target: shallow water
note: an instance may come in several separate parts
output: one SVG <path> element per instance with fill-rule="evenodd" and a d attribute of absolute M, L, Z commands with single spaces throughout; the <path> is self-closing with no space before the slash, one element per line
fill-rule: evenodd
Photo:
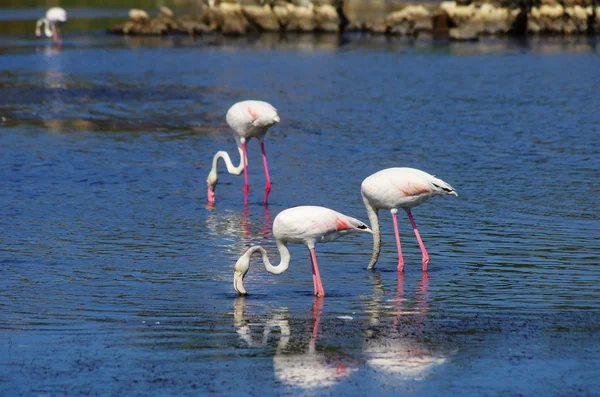
<path fill-rule="evenodd" d="M 0 36 L 0 270 L 0 395 L 196 395 L 200 394 L 271 395 L 311 394 L 376 395 L 591 395 L 600 393 L 600 300 L 599 267 L 600 88 L 598 42 L 592 39 L 511 41 L 493 40 L 464 44 L 362 37 L 266 36 L 259 38 L 129 38 L 71 32 L 60 49 L 26 35 Z M 397 166 L 421 168 L 453 184 L 460 196 L 434 198 L 412 211 L 431 257 L 429 275 L 420 273 L 420 253 L 406 217 L 399 218 L 407 271 L 399 279 L 390 215 L 382 211 L 383 251 L 375 272 L 365 271 L 370 255 L 371 236 L 359 235 L 316 247 L 327 297 L 314 300 L 307 248 L 292 245 L 292 265 L 286 273 L 275 277 L 254 261 L 245 283 L 250 295 L 239 299 L 232 288 L 233 264 L 246 247 L 259 243 L 276 252 L 269 226 L 278 212 L 294 205 L 323 205 L 367 221 L 359 190 L 362 179 L 379 169 Z M 268 210 L 261 205 L 264 182 L 258 143 L 249 142 L 250 207 L 243 209 L 242 178 L 220 172 L 216 208 L 206 209 L 205 180 L 214 152 L 221 149 L 238 156 L 223 115 L 232 103 L 249 97 L 269 101 L 278 108 L 282 121 L 267 134 L 266 145 L 273 185 Z"/>

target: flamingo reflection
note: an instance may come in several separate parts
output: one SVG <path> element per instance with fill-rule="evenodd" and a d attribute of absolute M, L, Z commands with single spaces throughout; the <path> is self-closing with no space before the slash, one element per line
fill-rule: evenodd
<path fill-rule="evenodd" d="M 378 372 L 388 376 L 392 380 L 403 382 L 420 381 L 425 379 L 434 369 L 447 361 L 447 357 L 432 350 L 425 342 L 412 336 L 419 333 L 425 326 L 426 315 L 429 310 L 429 305 L 427 289 L 428 285 L 428 275 L 424 272 L 419 282 L 418 290 L 413 303 L 408 299 L 404 284 L 404 274 L 398 273 L 398 279 L 397 294 L 392 306 L 383 301 L 384 293 L 379 274 L 374 274 L 374 289 L 373 298 L 370 303 L 369 320 L 371 327 L 367 332 L 367 341 L 364 347 L 364 351 L 368 365 Z M 382 319 L 385 315 L 385 310 L 390 308 L 393 314 L 392 327 L 382 327 Z"/>
<path fill-rule="evenodd" d="M 249 241 L 252 237 L 252 241 L 269 239 L 271 232 L 271 228 L 273 220 L 271 211 L 267 208 L 262 209 L 262 218 L 261 222 L 251 222 L 250 208 L 246 207 L 242 212 L 238 211 L 221 211 L 212 210 L 208 212 L 206 224 L 208 229 L 216 236 L 221 239 L 224 236 L 233 238 L 237 241 Z"/>
<path fill-rule="evenodd" d="M 269 335 L 274 328 L 279 328 L 280 334 L 273 360 L 275 376 L 287 385 L 295 388 L 308 389 L 331 387 L 357 370 L 348 360 L 337 353 L 329 351 L 325 352 L 317 351 L 316 347 L 323 302 L 323 298 L 315 298 L 312 308 L 312 325 L 308 347 L 299 351 L 297 343 L 290 344 L 292 334 L 287 315 L 287 308 L 283 308 L 275 312 L 264 324 L 263 338 L 257 342 L 251 335 L 250 325 L 260 325 L 248 322 L 245 313 L 245 297 L 237 297 L 234 303 L 234 317 L 236 330 L 239 336 L 251 347 L 263 347 L 267 345 Z"/>

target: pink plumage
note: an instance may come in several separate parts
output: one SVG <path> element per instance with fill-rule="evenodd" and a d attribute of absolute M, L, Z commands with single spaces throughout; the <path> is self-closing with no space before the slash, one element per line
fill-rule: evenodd
<path fill-rule="evenodd" d="M 316 206 L 300 206 L 287 209 L 277 215 L 273 224 L 273 235 L 280 254 L 280 264 L 276 266 L 272 265 L 265 250 L 260 246 L 252 246 L 239 258 L 235 265 L 234 280 L 233 284 L 236 291 L 241 294 L 246 294 L 242 280 L 248 272 L 250 259 L 253 253 L 260 252 L 267 271 L 274 274 L 281 274 L 288 269 L 291 257 L 287 244 L 289 243 L 306 245 L 310 253 L 313 273 L 314 293 L 319 296 L 324 296 L 324 291 L 317 262 L 315 251 L 315 245 L 320 242 L 330 242 L 345 234 L 353 232 L 363 232 L 372 233 L 371 229 L 361 221 L 330 209 Z"/>
<path fill-rule="evenodd" d="M 389 168 L 378 172 L 366 178 L 361 184 L 361 192 L 373 230 L 374 239 L 373 254 L 367 269 L 372 269 L 375 265 L 379 256 L 381 241 L 379 226 L 378 209 L 390 209 L 393 219 L 399 260 L 398 265 L 398 271 L 402 272 L 404 268 L 404 262 L 402 254 L 399 233 L 397 223 L 397 213 L 399 208 L 404 209 L 407 213 L 422 252 L 422 270 L 427 271 L 429 257 L 421 238 L 410 209 L 419 205 L 431 197 L 437 195 L 458 195 L 453 187 L 447 183 L 423 171 L 412 168 Z"/>
<path fill-rule="evenodd" d="M 266 206 L 271 186 L 264 144 L 264 137 L 269 128 L 280 121 L 277 111 L 273 106 L 266 102 L 253 100 L 246 100 L 234 104 L 228 111 L 226 115 L 226 121 L 231 128 L 240 154 L 240 163 L 237 167 L 232 164 L 229 154 L 224 151 L 219 151 L 214 155 L 211 170 L 207 178 L 208 191 L 207 195 L 209 205 L 214 205 L 215 199 L 214 191 L 218 181 L 217 172 L 218 159 L 222 158 L 226 164 L 227 170 L 230 174 L 239 175 L 244 171 L 244 202 L 247 206 L 249 188 L 248 181 L 247 166 L 248 164 L 246 146 L 248 140 L 252 138 L 258 139 L 260 143 L 265 173 L 266 183 L 264 202 Z"/>

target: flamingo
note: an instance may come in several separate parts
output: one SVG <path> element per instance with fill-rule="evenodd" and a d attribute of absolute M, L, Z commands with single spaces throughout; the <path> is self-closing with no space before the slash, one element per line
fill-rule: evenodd
<path fill-rule="evenodd" d="M 252 246 L 239 258 L 235 265 L 234 280 L 233 284 L 236 291 L 241 295 L 245 295 L 246 291 L 243 284 L 243 280 L 249 269 L 249 262 L 252 255 L 256 252 L 260 252 L 264 264 L 268 272 L 275 274 L 281 274 L 288 269 L 291 257 L 287 244 L 289 243 L 306 245 L 309 249 L 311 260 L 315 296 L 325 296 L 315 253 L 315 244 L 319 242 L 330 242 L 345 234 L 352 232 L 363 232 L 372 233 L 371 229 L 364 223 L 356 219 L 327 208 L 315 206 L 300 206 L 287 209 L 277 215 L 273 223 L 273 234 L 281 259 L 279 265 L 273 266 L 269 260 L 267 253 L 261 246 Z"/>
<path fill-rule="evenodd" d="M 421 238 L 410 209 L 419 205 L 431 197 L 437 195 L 453 195 L 458 196 L 454 188 L 447 183 L 423 171 L 412 168 L 390 168 L 379 171 L 363 180 L 361 187 L 361 194 L 366 208 L 373 232 L 373 253 L 367 269 L 373 269 L 378 259 L 380 253 L 381 239 L 378 214 L 379 209 L 389 209 L 392 215 L 399 259 L 397 270 L 402 273 L 404 269 L 404 260 L 402 254 L 397 219 L 398 208 L 404 209 L 407 213 L 422 253 L 422 271 L 426 272 L 429 262 L 429 257 Z"/>
<path fill-rule="evenodd" d="M 224 160 L 229 173 L 235 175 L 240 175 L 244 171 L 244 204 L 247 205 L 249 188 L 248 181 L 247 166 L 248 162 L 247 158 L 246 145 L 247 141 L 253 137 L 258 139 L 260 143 L 265 172 L 266 182 L 264 204 L 267 205 L 268 197 L 271 187 L 264 144 L 264 137 L 269 128 L 280 121 L 277 111 L 272 105 L 266 102 L 253 100 L 246 100 L 234 104 L 228 111 L 226 115 L 226 120 L 228 124 L 232 129 L 240 155 L 240 163 L 237 167 L 233 165 L 230 157 L 226 151 L 219 151 L 213 156 L 212 167 L 207 177 L 208 193 L 208 201 L 209 205 L 213 205 L 215 201 L 215 196 L 214 191 L 218 181 L 217 172 L 217 164 L 220 157 Z"/>
<path fill-rule="evenodd" d="M 41 28 L 44 24 L 44 32 L 47 37 L 52 37 L 55 43 L 59 45 L 62 43 L 57 27 L 60 26 L 67 21 L 67 15 L 66 11 L 62 8 L 58 7 L 53 7 L 47 10 L 45 18 L 41 18 L 37 20 L 35 33 L 37 37 L 41 37 Z"/>

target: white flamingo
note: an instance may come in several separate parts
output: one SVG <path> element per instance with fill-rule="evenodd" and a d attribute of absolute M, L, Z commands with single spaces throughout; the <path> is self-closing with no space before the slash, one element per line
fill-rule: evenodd
<path fill-rule="evenodd" d="M 240 155 L 240 165 L 234 166 L 228 153 L 224 151 L 217 152 L 213 157 L 212 166 L 207 178 L 208 192 L 208 202 L 211 206 L 215 201 L 215 196 L 214 191 L 218 181 L 217 172 L 217 164 L 220 157 L 224 160 L 229 173 L 235 175 L 240 175 L 244 171 L 244 202 L 247 206 L 249 188 L 248 181 L 247 167 L 248 163 L 247 157 L 246 146 L 247 141 L 252 138 L 257 138 L 260 142 L 265 172 L 266 183 L 264 202 L 266 206 L 271 186 L 264 145 L 264 137 L 269 128 L 280 121 L 277 111 L 273 106 L 266 102 L 253 100 L 248 100 L 234 104 L 228 111 L 226 115 L 226 120 L 228 124 L 232 129 Z"/>
<path fill-rule="evenodd" d="M 397 269 L 400 273 L 404 270 L 404 262 L 402 254 L 397 221 L 398 207 L 406 211 L 422 252 L 422 270 L 427 271 L 429 256 L 422 241 L 410 209 L 419 205 L 431 197 L 437 195 L 458 195 L 453 187 L 447 183 L 421 170 L 410 168 L 388 168 L 380 171 L 368 177 L 362 182 L 361 191 L 373 232 L 373 254 L 367 269 L 372 269 L 375 265 L 380 253 L 381 239 L 378 215 L 378 209 L 388 209 L 392 214 L 399 260 Z"/>
<path fill-rule="evenodd" d="M 363 232 L 372 233 L 371 229 L 364 223 L 356 219 L 327 208 L 315 206 L 300 206 L 287 209 L 278 214 L 273 223 L 273 234 L 281 259 L 279 265 L 273 266 L 269 260 L 267 253 L 261 246 L 252 246 L 239 258 L 235 265 L 234 282 L 234 289 L 241 294 L 246 294 L 243 283 L 243 279 L 248 272 L 250 259 L 253 253 L 257 252 L 261 254 L 263 262 L 268 272 L 275 274 L 281 274 L 288 269 L 291 257 L 287 244 L 289 243 L 306 245 L 310 252 L 312 266 L 314 289 L 314 294 L 318 296 L 324 296 L 325 294 L 320 276 L 315 251 L 315 244 L 319 242 L 328 242 L 333 241 L 342 235 L 352 232 Z"/>
<path fill-rule="evenodd" d="M 35 33 L 37 37 L 41 37 L 41 28 L 44 24 L 44 34 L 48 37 L 52 37 L 56 44 L 60 45 L 62 42 L 60 35 L 57 29 L 57 26 L 60 26 L 67 21 L 67 15 L 66 11 L 62 8 L 58 7 L 53 7 L 47 10 L 45 18 L 41 18 L 37 20 Z"/>

